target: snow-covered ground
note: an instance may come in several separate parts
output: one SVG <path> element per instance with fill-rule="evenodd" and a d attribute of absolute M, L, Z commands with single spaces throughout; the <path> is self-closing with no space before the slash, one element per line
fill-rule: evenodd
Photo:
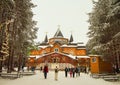
<path fill-rule="evenodd" d="M 0 85 L 120 85 L 120 81 L 118 82 L 111 82 L 105 81 L 102 79 L 95 79 L 89 76 L 91 75 L 87 74 L 81 73 L 81 76 L 80 77 L 70 78 L 69 76 L 66 78 L 65 78 L 63 70 L 62 73 L 60 70 L 58 76 L 58 81 L 55 81 L 54 78 L 54 71 L 50 71 L 48 74 L 48 78 L 46 79 L 44 79 L 43 73 L 38 71 L 36 71 L 36 74 L 31 76 L 24 76 L 20 78 L 12 80 L 8 79 L 4 79 L 0 78 Z"/>

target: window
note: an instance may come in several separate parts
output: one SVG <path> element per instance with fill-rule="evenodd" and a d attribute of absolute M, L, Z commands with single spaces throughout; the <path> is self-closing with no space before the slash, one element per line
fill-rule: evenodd
<path fill-rule="evenodd" d="M 60 59 L 57 57 L 55 57 L 52 59 L 53 63 L 59 63 Z"/>
<path fill-rule="evenodd" d="M 92 60 L 93 63 L 96 62 L 96 57 L 93 57 Z"/>
<path fill-rule="evenodd" d="M 58 52 L 58 48 L 55 48 L 54 51 L 57 52 Z"/>

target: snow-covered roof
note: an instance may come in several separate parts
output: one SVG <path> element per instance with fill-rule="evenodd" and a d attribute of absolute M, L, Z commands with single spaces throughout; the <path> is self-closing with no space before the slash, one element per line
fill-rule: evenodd
<path fill-rule="evenodd" d="M 74 56 L 70 54 L 58 53 L 59 54 L 67 56 L 73 59 L 76 59 L 76 57 L 79 58 L 91 58 L 88 56 Z M 50 53 L 41 55 L 37 55 L 31 56 L 29 57 L 36 57 L 36 59 L 41 58 L 41 57 L 49 55 L 54 53 L 56 52 L 54 52 Z"/>
<path fill-rule="evenodd" d="M 84 46 L 86 45 L 82 43 L 78 43 L 77 46 Z"/>
<path fill-rule="evenodd" d="M 65 44 L 60 47 L 66 47 L 68 45 Z"/>
<path fill-rule="evenodd" d="M 76 59 L 76 57 L 79 58 L 91 58 L 88 56 L 74 56 L 70 54 L 69 55 L 67 54 L 62 54 L 65 55 L 73 59 Z"/>
<path fill-rule="evenodd" d="M 40 56 L 35 58 L 37 59 L 41 57 L 49 55 L 55 53 L 53 52 L 47 54 L 37 55 Z"/>
<path fill-rule="evenodd" d="M 50 44 L 51 47 L 54 47 L 52 46 L 54 45 Z"/>
<path fill-rule="evenodd" d="M 60 54 L 67 56 L 73 59 L 75 59 L 75 56 L 74 56 L 70 54 L 68 55 L 69 54 L 59 53 Z"/>
<path fill-rule="evenodd" d="M 69 57 L 73 59 L 77 58 L 76 57 L 72 55 L 66 55 Z"/>
<path fill-rule="evenodd" d="M 87 49 L 85 48 L 76 48 L 79 49 Z"/>
<path fill-rule="evenodd" d="M 75 56 L 78 58 L 91 58 L 88 56 Z"/>
<path fill-rule="evenodd" d="M 90 54 L 89 57 L 91 56 L 95 56 L 99 57 L 103 55 L 100 55 Z"/>
<path fill-rule="evenodd" d="M 81 48 L 86 49 L 85 46 L 85 44 L 81 43 L 72 43 L 68 44 L 65 44 L 60 47 L 77 47 L 77 49 L 83 49 Z"/>
<path fill-rule="evenodd" d="M 36 57 L 36 59 L 42 57 L 42 55 L 33 55 L 35 56 L 32 55 L 28 57 Z"/>
<path fill-rule="evenodd" d="M 37 46 L 40 48 L 44 48 L 42 49 L 49 47 L 48 45 L 44 45 L 42 46 Z"/>
<path fill-rule="evenodd" d="M 75 45 L 63 45 L 60 47 L 78 47 Z"/>

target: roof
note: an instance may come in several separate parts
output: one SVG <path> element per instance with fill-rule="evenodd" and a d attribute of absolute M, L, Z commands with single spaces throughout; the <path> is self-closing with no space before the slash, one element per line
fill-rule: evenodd
<path fill-rule="evenodd" d="M 88 56 L 74 56 L 70 54 L 58 53 L 60 52 L 56 53 L 59 54 L 67 56 L 73 59 L 76 59 L 76 57 L 79 58 L 91 58 Z M 36 57 L 36 59 L 46 56 L 57 52 L 54 52 L 50 53 L 41 55 L 37 55 L 31 56 L 29 57 Z"/>
<path fill-rule="evenodd" d="M 77 47 L 77 49 L 86 49 L 86 46 L 82 45 L 81 46 L 76 44 L 65 44 L 60 47 Z"/>
<path fill-rule="evenodd" d="M 73 38 L 72 34 L 71 34 L 69 42 L 73 42 Z"/>
<path fill-rule="evenodd" d="M 75 56 L 78 58 L 91 58 L 88 56 Z"/>
<path fill-rule="evenodd" d="M 68 43 L 68 45 L 77 45 L 77 43 L 75 43 L 71 42 L 73 43 Z"/>
<path fill-rule="evenodd" d="M 49 43 L 42 42 L 41 44 L 40 42 L 40 46 L 49 45 Z"/>
<path fill-rule="evenodd" d="M 101 57 L 102 55 L 90 54 L 89 57 L 92 57 L 90 56 L 95 57 Z"/>
<path fill-rule="evenodd" d="M 58 29 L 55 34 L 54 37 L 61 38 L 63 38 L 64 37 L 60 29 L 58 27 Z"/>
<path fill-rule="evenodd" d="M 44 41 L 46 44 L 48 41 L 47 33 L 46 35 Z"/>
<path fill-rule="evenodd" d="M 48 45 L 43 45 L 45 46 L 37 46 L 40 48 L 44 48 L 42 49 L 49 47 Z"/>
<path fill-rule="evenodd" d="M 84 46 L 77 46 L 77 49 L 86 49 L 86 47 Z"/>
<path fill-rule="evenodd" d="M 77 45 L 63 45 L 60 47 L 77 47 Z"/>
<path fill-rule="evenodd" d="M 36 59 L 41 57 L 40 56 L 40 55 L 30 55 L 32 56 L 28 56 L 33 58 L 36 57 Z"/>

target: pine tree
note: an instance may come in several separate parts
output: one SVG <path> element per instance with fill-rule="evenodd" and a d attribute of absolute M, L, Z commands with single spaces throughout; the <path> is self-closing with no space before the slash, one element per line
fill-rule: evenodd
<path fill-rule="evenodd" d="M 87 44 L 88 51 L 91 53 L 94 52 L 95 54 L 99 54 L 103 55 L 103 58 L 107 60 L 110 60 L 113 65 L 116 65 L 117 69 L 120 67 L 119 65 L 120 59 L 120 43 L 119 45 L 120 37 L 120 0 L 98 0 L 98 2 L 94 2 L 94 8 L 92 12 L 90 13 L 89 14 L 89 21 L 90 25 L 88 34 L 90 38 Z"/>
<path fill-rule="evenodd" d="M 0 15 L 0 37 L 0 55 L 5 56 L 5 60 L 4 62 L 5 64 L 8 68 L 8 72 L 11 72 L 13 70 L 13 66 L 14 64 L 13 60 L 15 57 L 18 58 L 19 64 L 19 69 L 20 71 L 20 66 L 24 63 L 21 61 L 25 58 L 23 57 L 27 57 L 28 53 L 28 49 L 34 42 L 35 37 L 36 39 L 36 33 L 38 28 L 35 27 L 36 23 L 36 22 L 32 20 L 33 15 L 32 10 L 32 8 L 36 6 L 31 3 L 31 0 L 1 0 L 0 5 L 0 10 L 1 8 Z M 8 22 L 10 20 L 14 19 L 14 22 L 7 24 L 2 24 Z M 2 62 L 0 62 L 0 68 L 2 68 Z"/>

